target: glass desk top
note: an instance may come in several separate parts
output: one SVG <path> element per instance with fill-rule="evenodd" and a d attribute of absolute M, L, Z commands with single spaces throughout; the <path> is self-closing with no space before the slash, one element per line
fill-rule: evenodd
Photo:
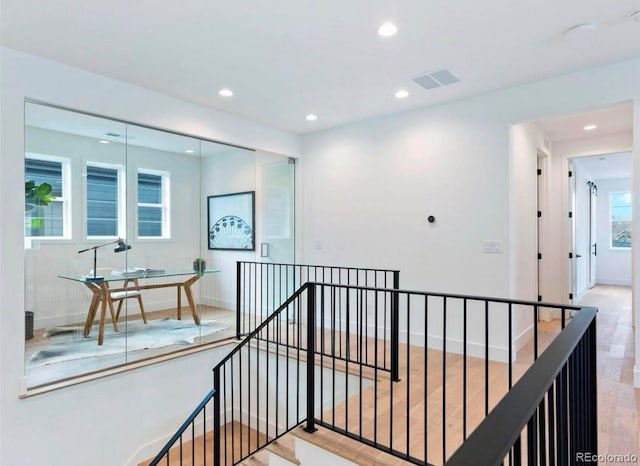
<path fill-rule="evenodd" d="M 186 268 L 182 269 L 167 269 L 145 268 L 129 268 L 127 269 L 115 269 L 109 274 L 98 275 L 95 279 L 92 275 L 74 275 L 62 274 L 57 276 L 60 278 L 86 283 L 94 283 L 114 281 L 120 281 L 128 279 L 137 279 L 156 278 L 182 276 L 211 274 L 220 272 L 220 269 L 207 269 L 200 271 Z"/>

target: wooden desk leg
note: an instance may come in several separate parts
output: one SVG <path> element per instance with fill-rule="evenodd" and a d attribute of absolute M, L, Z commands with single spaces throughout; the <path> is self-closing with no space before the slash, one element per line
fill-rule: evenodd
<path fill-rule="evenodd" d="M 177 319 L 180 320 L 181 320 L 181 284 L 178 284 L 177 287 Z"/>
<path fill-rule="evenodd" d="M 83 336 L 86 337 L 89 335 L 95 316 L 99 302 L 100 298 L 100 292 L 90 287 L 93 294 L 91 302 L 89 308 L 86 321 L 85 322 L 83 332 Z"/>
<path fill-rule="evenodd" d="M 102 345 L 104 338 L 104 329 L 106 313 L 107 308 L 108 304 L 108 298 L 107 294 L 109 291 L 101 286 L 102 295 L 101 312 L 99 326 L 98 345 Z"/>
<path fill-rule="evenodd" d="M 196 275 L 184 282 L 182 285 L 184 288 L 185 292 L 194 321 L 198 325 L 200 325 L 200 318 L 197 312 L 191 289 L 191 287 L 194 283 L 200 279 L 200 275 Z"/>

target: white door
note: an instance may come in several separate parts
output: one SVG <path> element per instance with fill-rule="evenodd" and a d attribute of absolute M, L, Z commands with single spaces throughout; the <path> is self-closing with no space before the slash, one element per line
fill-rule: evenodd
<path fill-rule="evenodd" d="M 568 179 L 569 183 L 569 200 L 568 215 L 570 238 L 569 253 L 570 267 L 569 265 L 570 277 L 570 281 L 569 300 L 572 301 L 577 297 L 577 268 L 576 245 L 576 224 L 575 220 L 576 202 L 576 185 L 575 181 L 576 177 L 575 170 L 575 164 L 570 159 L 569 164 L 569 175 Z"/>
<path fill-rule="evenodd" d="M 597 221 L 597 187 L 594 182 L 589 185 L 590 191 L 590 195 L 589 224 L 590 222 L 589 231 L 590 237 L 589 242 L 590 246 L 589 259 L 589 288 L 593 288 L 595 286 L 596 278 L 597 245 L 597 233 L 596 229 Z"/>
<path fill-rule="evenodd" d="M 258 248 L 259 261 L 278 263 L 294 263 L 295 255 L 295 159 L 289 158 L 262 165 L 261 179 L 262 183 L 262 230 L 261 241 Z"/>

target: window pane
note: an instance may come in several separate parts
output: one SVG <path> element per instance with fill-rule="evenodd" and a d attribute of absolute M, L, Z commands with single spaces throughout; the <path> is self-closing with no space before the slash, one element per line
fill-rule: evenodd
<path fill-rule="evenodd" d="M 25 236 L 34 237 L 62 237 L 64 234 L 63 205 L 63 201 L 52 201 L 47 205 L 38 205 L 34 202 L 25 204 Z M 25 182 L 32 181 L 39 185 L 46 182 L 52 186 L 52 190 L 51 195 L 58 198 L 63 197 L 62 180 L 62 163 L 60 162 L 26 158 L 25 161 Z"/>
<path fill-rule="evenodd" d="M 48 183 L 52 186 L 52 195 L 56 197 L 62 197 L 62 163 L 60 162 L 31 159 L 25 159 L 25 181 L 33 181 L 37 184 Z"/>
<path fill-rule="evenodd" d="M 622 192 L 620 193 L 612 193 L 610 197 L 611 242 L 611 247 L 616 248 L 631 248 L 631 194 L 628 192 Z"/>
<path fill-rule="evenodd" d="M 25 219 L 25 236 L 30 236 L 35 237 L 39 236 L 54 237 L 59 237 L 63 236 L 63 202 L 57 201 L 53 201 L 46 206 L 37 206 L 26 212 Z"/>
<path fill-rule="evenodd" d="M 143 173 L 138 173 L 138 203 L 158 204 L 162 204 L 162 176 Z"/>
<path fill-rule="evenodd" d="M 142 237 L 158 237 L 162 236 L 162 208 L 158 207 L 138 207 L 138 235 Z"/>
<path fill-rule="evenodd" d="M 118 232 L 118 169 L 87 166 L 87 236 L 117 236 Z"/>

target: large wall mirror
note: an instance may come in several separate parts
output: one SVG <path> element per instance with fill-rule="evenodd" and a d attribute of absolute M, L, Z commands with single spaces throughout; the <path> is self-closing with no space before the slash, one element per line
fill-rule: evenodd
<path fill-rule="evenodd" d="M 236 261 L 294 262 L 295 163 L 289 157 L 242 148 L 29 101 L 25 103 L 25 317 L 25 373 L 28 389 L 232 337 L 235 330 Z M 233 219 L 234 231 L 226 218 Z"/>

